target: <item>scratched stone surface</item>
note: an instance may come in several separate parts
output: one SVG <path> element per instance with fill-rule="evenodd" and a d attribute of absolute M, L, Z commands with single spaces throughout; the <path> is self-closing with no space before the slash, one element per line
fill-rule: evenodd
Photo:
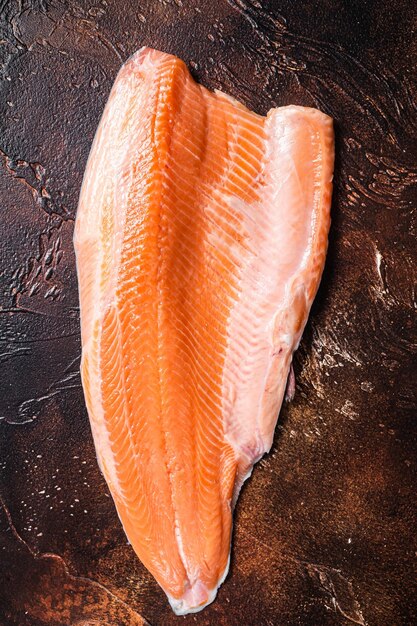
<path fill-rule="evenodd" d="M 0 382 L 0 626 L 196 625 L 411 626 L 417 623 L 415 576 L 415 495 L 416 335 L 415 321 L 417 152 L 415 3 L 411 0 L 318 0 L 314 2 L 239 0 L 144 0 L 140 2 L 49 0 L 0 0 L 0 263 Z M 196 616 L 174 617 L 164 595 L 129 548 L 96 461 L 79 378 L 80 343 L 78 302 L 72 236 L 77 200 L 90 145 L 114 77 L 122 62 L 143 44 L 182 56 L 198 80 L 209 88 L 220 88 L 263 114 L 271 107 L 292 103 L 318 107 L 335 118 L 337 141 L 333 217 L 327 266 L 319 294 L 295 362 L 297 385 L 295 400 L 283 407 L 272 452 L 259 463 L 243 491 L 236 511 L 232 567 L 215 603 Z"/>

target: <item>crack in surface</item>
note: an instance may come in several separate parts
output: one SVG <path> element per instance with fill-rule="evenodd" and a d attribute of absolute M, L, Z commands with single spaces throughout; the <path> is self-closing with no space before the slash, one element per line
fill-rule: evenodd
<path fill-rule="evenodd" d="M 366 626 L 366 623 L 359 603 L 354 594 L 353 586 L 352 582 L 343 575 L 340 569 L 309 563 L 304 563 L 307 571 L 310 576 L 324 591 L 329 598 L 335 611 L 339 611 L 345 618 L 353 623 Z"/>
<path fill-rule="evenodd" d="M 0 495 L 0 505 L 4 512 L 10 529 L 14 537 L 20 545 L 24 547 L 29 553 L 34 560 L 42 561 L 52 560 L 57 561 L 61 566 L 67 578 L 74 582 L 82 582 L 102 590 L 119 605 L 123 607 L 131 617 L 137 619 L 144 626 L 151 626 L 149 622 L 123 600 L 104 585 L 86 576 L 75 575 L 71 574 L 70 570 L 63 557 L 57 554 L 46 552 L 40 553 L 35 550 L 21 537 L 14 524 L 9 510 L 1 494 Z"/>
<path fill-rule="evenodd" d="M 64 205 L 53 200 L 52 196 L 48 189 L 48 179 L 45 168 L 42 164 L 36 161 L 30 162 L 23 159 L 10 157 L 5 151 L 0 148 L 0 156 L 4 161 L 5 167 L 9 173 L 23 184 L 30 190 L 37 205 L 49 216 L 55 215 L 64 221 L 75 221 Z"/>
<path fill-rule="evenodd" d="M 293 554 L 286 552 L 282 555 L 285 560 L 293 562 L 300 566 L 306 571 L 309 576 L 320 588 L 330 600 L 332 609 L 344 616 L 348 620 L 361 626 L 367 626 L 360 604 L 354 593 L 353 584 L 347 577 L 343 575 L 340 569 L 324 565 L 314 563 L 301 559 Z M 275 552 L 272 546 L 264 542 L 250 532 L 241 528 L 240 532 L 249 537 L 251 541 L 262 546 L 269 552 Z"/>

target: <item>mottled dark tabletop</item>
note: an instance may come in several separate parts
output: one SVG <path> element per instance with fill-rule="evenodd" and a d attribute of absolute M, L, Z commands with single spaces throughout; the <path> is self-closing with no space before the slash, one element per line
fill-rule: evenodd
<path fill-rule="evenodd" d="M 0 406 L 0 626 L 176 625 L 281 626 L 417 625 L 415 550 L 416 519 L 415 498 L 417 333 L 415 323 L 417 164 L 417 71 L 416 4 L 411 0 L 276 0 L 101 0 L 0 0 L 0 214 L 0 343 L 1 383 Z M 292 103 L 319 107 L 334 118 L 337 138 L 333 219 L 326 272 L 295 362 L 297 389 L 294 401 L 283 408 L 272 452 L 258 464 L 240 499 L 236 512 L 232 568 L 214 604 L 196 616 L 174 617 L 163 594 L 128 545 L 95 458 L 79 377 L 80 342 L 78 302 L 72 236 L 78 195 L 92 138 L 118 68 L 131 53 L 145 44 L 181 56 L 204 85 L 226 91 L 262 114 L 271 107 Z"/>

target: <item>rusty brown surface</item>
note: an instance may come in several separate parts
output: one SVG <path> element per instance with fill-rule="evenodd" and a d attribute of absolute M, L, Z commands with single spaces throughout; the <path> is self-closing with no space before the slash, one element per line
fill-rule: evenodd
<path fill-rule="evenodd" d="M 113 626 L 194 624 L 202 625 L 407 626 L 417 623 L 414 564 L 416 516 L 414 500 L 416 385 L 415 279 L 416 275 L 416 73 L 415 2 L 402 0 L 346 1 L 169 0 L 117 1 L 3 0 L 0 4 L 1 111 L 0 116 L 1 306 L 0 489 L 0 626 L 109 625 Z M 238 503 L 231 571 L 214 604 L 196 616 L 174 617 L 162 592 L 128 546 L 96 461 L 78 374 L 80 349 L 77 290 L 71 238 L 78 194 L 91 141 L 116 72 L 124 59 L 143 44 L 179 55 L 191 66 L 194 76 L 209 88 L 221 88 L 263 114 L 272 106 L 292 103 L 317 106 L 336 119 L 337 155 L 331 238 L 326 273 L 295 363 L 297 387 L 294 401 L 283 408 L 273 450 L 256 468 Z"/>

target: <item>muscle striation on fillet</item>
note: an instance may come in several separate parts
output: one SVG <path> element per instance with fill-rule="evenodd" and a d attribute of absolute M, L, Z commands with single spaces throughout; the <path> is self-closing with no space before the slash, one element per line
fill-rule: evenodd
<path fill-rule="evenodd" d="M 317 110 L 294 106 L 273 109 L 263 118 L 221 92 L 212 92 L 194 82 L 183 62 L 174 56 L 143 47 L 119 71 L 97 132 L 86 169 L 76 221 L 75 238 L 81 309 L 83 386 L 99 463 L 111 491 L 120 518 L 133 549 L 165 591 L 176 614 L 198 611 L 212 601 L 228 570 L 233 508 L 242 484 L 256 461 L 270 448 L 294 352 L 299 343 L 321 277 L 327 249 L 333 169 L 333 129 L 331 119 Z"/>

